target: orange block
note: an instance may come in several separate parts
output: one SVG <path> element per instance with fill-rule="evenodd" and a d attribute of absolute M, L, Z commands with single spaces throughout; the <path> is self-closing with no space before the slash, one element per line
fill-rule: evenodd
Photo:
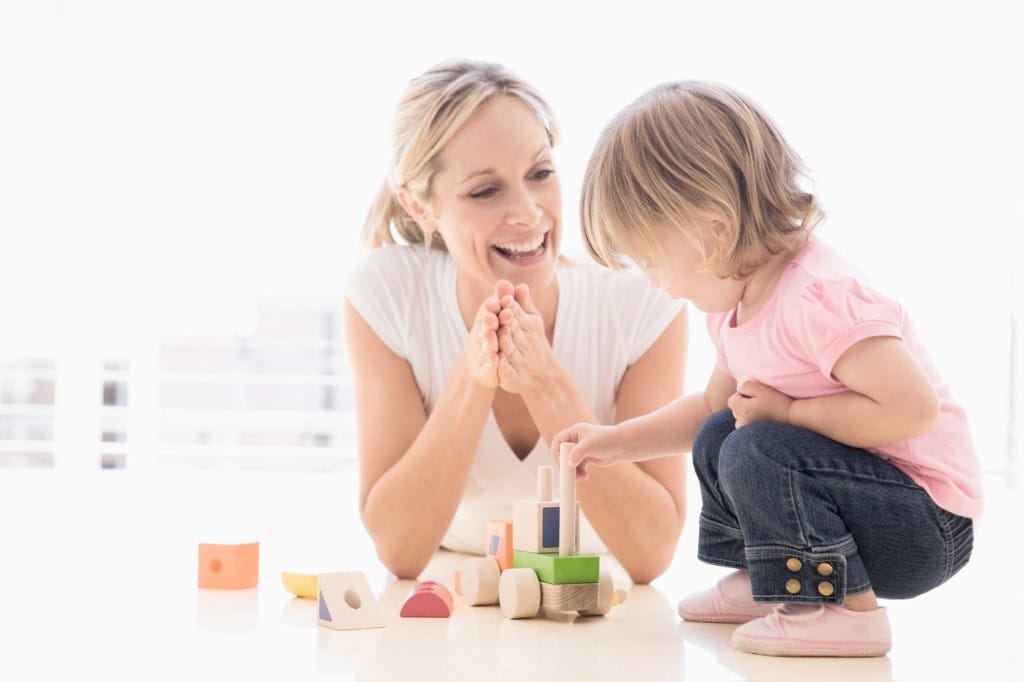
<path fill-rule="evenodd" d="M 492 520 L 487 522 L 486 532 L 487 536 L 486 555 L 496 558 L 499 568 L 503 571 L 513 567 L 513 522 L 508 520 Z"/>
<path fill-rule="evenodd" d="M 242 544 L 216 544 L 200 543 L 198 549 L 198 586 L 202 588 L 223 589 L 239 589 L 255 587 L 258 582 L 259 542 Z"/>

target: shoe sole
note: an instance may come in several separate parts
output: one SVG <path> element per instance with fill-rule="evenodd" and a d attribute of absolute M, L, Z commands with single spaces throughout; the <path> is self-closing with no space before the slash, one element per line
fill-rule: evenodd
<path fill-rule="evenodd" d="M 748 653 L 771 656 L 838 657 L 879 657 L 884 656 L 891 650 L 891 644 L 877 642 L 843 645 L 793 641 L 775 641 L 747 640 L 733 637 L 733 646 L 738 650 Z"/>
<path fill-rule="evenodd" d="M 754 615 L 744 617 L 738 616 L 730 616 L 722 614 L 709 615 L 691 614 L 688 615 L 678 611 L 678 615 L 684 620 L 688 622 L 697 622 L 721 624 L 744 624 L 762 617 L 768 614 Z"/>

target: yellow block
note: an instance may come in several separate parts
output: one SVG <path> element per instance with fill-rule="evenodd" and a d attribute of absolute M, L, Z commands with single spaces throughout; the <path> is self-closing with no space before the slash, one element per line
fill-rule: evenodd
<path fill-rule="evenodd" d="M 281 572 L 282 581 L 286 590 L 298 597 L 313 599 L 317 598 L 317 576 L 315 575 L 286 572 Z"/>

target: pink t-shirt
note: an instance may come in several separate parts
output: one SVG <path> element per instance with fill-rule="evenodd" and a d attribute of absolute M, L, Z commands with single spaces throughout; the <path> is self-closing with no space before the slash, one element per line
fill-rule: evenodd
<path fill-rule="evenodd" d="M 888 336 L 902 339 L 922 367 L 938 395 L 941 408 L 939 419 L 928 431 L 914 438 L 870 449 L 893 464 L 928 492 L 938 506 L 959 515 L 977 519 L 982 509 L 981 472 L 963 410 L 952 398 L 950 390 L 935 366 L 901 305 L 871 288 L 853 266 L 831 248 L 813 237 L 786 268 L 770 298 L 752 319 L 734 327 L 736 311 L 707 315 L 707 327 L 718 352 L 718 367 L 736 380 L 737 386 L 748 380 L 758 381 L 796 399 L 819 397 L 848 390 L 831 375 L 836 362 L 854 344 L 869 337 Z"/>

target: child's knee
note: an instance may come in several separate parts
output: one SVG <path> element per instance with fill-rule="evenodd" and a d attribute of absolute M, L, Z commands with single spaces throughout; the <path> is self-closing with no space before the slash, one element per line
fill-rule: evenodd
<path fill-rule="evenodd" d="M 695 467 L 700 467 L 707 462 L 717 460 L 723 443 L 729 435 L 735 431 L 735 418 L 730 410 L 722 410 L 711 415 L 701 426 L 696 436 L 692 450 Z"/>

